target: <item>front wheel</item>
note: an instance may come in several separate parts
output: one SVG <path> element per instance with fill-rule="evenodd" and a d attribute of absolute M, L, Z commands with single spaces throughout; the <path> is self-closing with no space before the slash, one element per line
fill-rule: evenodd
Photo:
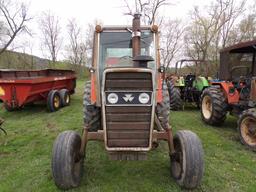
<path fill-rule="evenodd" d="M 171 173 L 174 178 L 179 185 L 188 189 L 192 189 L 197 187 L 201 182 L 204 170 L 203 151 L 202 145 L 200 140 L 199 139 L 196 134 L 190 131 L 178 131 L 176 135 L 174 137 L 174 143 L 175 153 L 171 155 Z"/>
<path fill-rule="evenodd" d="M 243 112 L 239 118 L 238 123 L 238 129 L 240 137 L 241 142 L 250 149 L 254 151 L 256 151 L 256 109 L 252 108 L 254 109 L 250 109 L 243 111 Z"/>
<path fill-rule="evenodd" d="M 81 138 L 79 134 L 74 131 L 66 131 L 59 134 L 59 135 L 55 141 L 53 148 L 52 163 L 52 170 L 53 178 L 57 187 L 61 189 L 68 189 L 79 186 L 81 180 L 83 163 L 83 159 L 80 154 Z"/>

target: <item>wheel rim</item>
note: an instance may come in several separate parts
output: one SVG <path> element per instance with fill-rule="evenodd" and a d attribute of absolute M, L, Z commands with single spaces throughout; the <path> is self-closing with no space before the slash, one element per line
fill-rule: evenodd
<path fill-rule="evenodd" d="M 69 104 L 70 100 L 70 95 L 68 93 L 66 96 L 66 102 L 65 100 L 66 104 Z"/>
<path fill-rule="evenodd" d="M 240 126 L 241 135 L 243 139 L 246 143 L 247 144 L 251 146 L 255 146 L 256 144 L 256 119 L 254 117 L 248 116 L 244 118 L 241 123 Z"/>
<path fill-rule="evenodd" d="M 60 104 L 60 100 L 59 96 L 55 95 L 54 98 L 54 106 L 56 109 L 59 108 Z"/>
<path fill-rule="evenodd" d="M 206 95 L 207 96 L 204 96 L 202 103 L 202 111 L 204 118 L 209 119 L 211 117 L 212 113 L 212 100 L 210 96 Z"/>

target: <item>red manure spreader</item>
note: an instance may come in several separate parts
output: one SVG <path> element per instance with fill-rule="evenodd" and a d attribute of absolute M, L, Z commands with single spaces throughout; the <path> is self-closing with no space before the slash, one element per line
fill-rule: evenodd
<path fill-rule="evenodd" d="M 30 71 L 14 70 L 0 70 L 0 99 L 3 103 L 4 106 L 7 111 L 11 111 L 16 110 L 21 108 L 28 103 L 32 103 L 45 100 L 47 103 L 48 110 L 51 112 L 57 111 L 61 107 L 69 105 L 70 101 L 70 95 L 75 92 L 76 82 L 76 77 L 74 71 L 69 70 L 44 69 L 46 70 L 34 70 Z"/>

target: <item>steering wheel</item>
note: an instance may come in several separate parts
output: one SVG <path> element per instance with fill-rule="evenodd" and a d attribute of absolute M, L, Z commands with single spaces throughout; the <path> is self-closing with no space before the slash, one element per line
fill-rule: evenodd
<path fill-rule="evenodd" d="M 237 67 L 233 67 L 231 70 L 231 80 L 235 82 L 240 82 L 241 80 L 244 81 L 249 74 L 250 68 L 247 66 L 236 66 Z M 241 69 L 246 69 L 246 73 L 244 76 L 244 74 L 238 77 L 234 77 L 234 72 L 238 70 L 239 70 Z"/>

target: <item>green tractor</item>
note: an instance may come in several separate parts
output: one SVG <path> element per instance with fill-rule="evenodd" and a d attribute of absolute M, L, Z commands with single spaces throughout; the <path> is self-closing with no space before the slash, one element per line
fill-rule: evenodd
<path fill-rule="evenodd" d="M 204 89 L 210 86 L 207 69 L 204 73 L 201 66 L 206 63 L 202 60 L 192 60 L 182 59 L 184 60 L 180 60 L 176 63 L 174 75 L 169 75 L 167 78 L 167 83 L 169 92 L 170 100 L 170 106 L 171 110 L 179 110 L 183 108 L 185 103 L 194 103 L 199 108 L 201 94 Z M 182 67 L 184 62 L 190 63 L 194 63 L 191 65 L 187 65 L 184 67 Z M 197 74 L 205 74 L 205 76 L 199 75 Z"/>

